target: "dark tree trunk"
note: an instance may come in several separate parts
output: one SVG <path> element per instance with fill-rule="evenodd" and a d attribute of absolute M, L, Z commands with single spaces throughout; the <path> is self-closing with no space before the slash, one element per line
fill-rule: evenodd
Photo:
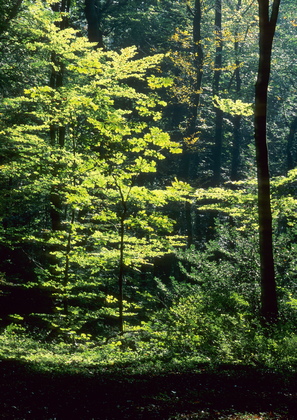
<path fill-rule="evenodd" d="M 240 162 L 240 150 L 241 132 L 240 132 L 242 116 L 240 115 L 236 115 L 233 120 L 233 141 L 232 154 L 231 171 L 231 175 L 230 177 L 232 181 L 238 180 L 238 174 Z M 238 32 L 236 29 L 235 34 L 234 50 L 235 54 L 235 62 L 236 68 L 234 74 L 235 78 L 236 90 L 237 95 L 239 95 L 241 88 L 240 64 L 239 57 L 239 43 L 237 39 L 238 37 Z M 237 13 L 241 8 L 241 0 L 238 0 L 236 7 Z"/>
<path fill-rule="evenodd" d="M 192 14 L 193 18 L 193 45 L 194 59 L 195 79 L 193 87 L 193 96 L 188 127 L 187 134 L 189 136 L 195 136 L 196 132 L 196 126 L 200 101 L 202 83 L 203 69 L 203 62 L 204 58 L 202 45 L 201 42 L 201 22 L 202 18 L 201 5 L 201 0 L 195 0 L 194 11 L 190 10 Z"/>
<path fill-rule="evenodd" d="M 125 232 L 125 222 L 127 214 L 127 204 L 126 199 L 129 197 L 127 196 L 125 200 L 122 190 L 120 186 L 117 186 L 121 197 L 122 211 L 120 219 L 120 225 L 119 234 L 120 238 L 119 261 L 118 286 L 119 295 L 118 299 L 119 305 L 119 328 L 121 335 L 124 331 L 124 284 L 125 264 L 124 260 L 125 246 L 125 242 L 124 238 Z"/>
<path fill-rule="evenodd" d="M 49 197 L 49 202 L 50 206 L 49 215 L 51 223 L 51 228 L 54 233 L 62 229 L 62 219 L 63 205 L 61 197 L 59 181 L 58 181 L 52 185 Z M 61 61 L 59 55 L 53 51 L 51 55 L 51 60 L 53 64 L 50 77 L 49 85 L 54 90 L 59 90 L 63 85 L 65 66 Z M 50 126 L 49 133 L 51 146 L 54 148 L 63 148 L 65 144 L 66 129 L 62 126 L 53 125 Z M 62 30 L 68 27 L 69 23 L 67 14 L 70 9 L 70 0 L 64 0 L 52 4 L 52 10 L 56 13 L 66 13 L 61 21 L 57 22 L 56 25 Z M 59 246 L 52 244 L 50 247 L 50 251 L 48 259 L 50 267 L 49 269 L 53 277 L 60 275 L 57 269 L 58 264 L 58 260 L 54 253 L 55 251 L 59 250 Z M 58 168 L 53 166 L 52 169 L 54 178 L 57 176 Z M 67 313 L 67 304 L 64 298 L 64 312 Z"/>
<path fill-rule="evenodd" d="M 97 48 L 104 48 L 103 36 L 103 32 L 100 26 L 102 17 L 102 11 L 99 6 L 97 0 L 85 0 L 85 14 L 88 25 L 88 37 L 89 41 L 97 43 Z M 107 1 L 106 5 L 111 2 Z"/>
<path fill-rule="evenodd" d="M 50 206 L 51 204 L 50 214 L 51 222 L 53 231 L 58 231 L 62 229 L 62 211 L 65 210 L 61 197 L 58 184 L 53 186 L 50 195 Z M 62 296 L 63 314 L 68 316 L 68 295 L 66 291 L 69 281 L 69 272 L 70 262 L 69 257 L 71 249 L 71 226 L 73 225 L 75 214 L 72 210 L 69 230 L 67 236 L 64 271 L 62 279 L 62 283 L 64 291 L 61 295 Z M 63 86 L 64 80 L 65 66 L 58 55 L 53 50 L 51 57 L 53 64 L 50 80 L 50 87 L 55 90 L 59 90 Z M 71 0 L 62 0 L 51 5 L 54 12 L 63 13 L 63 19 L 55 24 L 62 30 L 63 30 L 69 27 L 69 23 L 68 14 L 70 10 Z M 64 148 L 65 144 L 66 132 L 65 126 L 58 126 L 52 125 L 50 128 L 50 139 L 52 147 Z M 59 262 L 56 256 L 52 255 L 51 258 L 51 264 L 52 266 L 50 270 L 53 276 L 60 275 L 56 268 Z M 58 169 L 54 167 L 54 176 L 57 176 Z M 60 248 L 53 245 L 52 252 Z"/>
<path fill-rule="evenodd" d="M 53 63 L 53 67 L 51 72 L 50 81 L 50 87 L 54 89 L 58 89 L 63 86 L 63 82 L 65 67 L 55 52 L 52 52 L 51 59 Z M 55 24 L 62 30 L 69 26 L 68 14 L 70 9 L 71 0 L 63 0 L 53 4 L 51 9 L 55 12 L 64 13 L 62 20 Z M 65 138 L 66 132 L 65 127 L 58 127 L 51 126 L 50 131 L 51 145 L 54 146 L 57 144 L 61 147 L 64 147 L 65 142 Z"/>
<path fill-rule="evenodd" d="M 259 60 L 258 75 L 255 90 L 255 135 L 256 157 L 258 184 L 258 203 L 259 225 L 259 241 L 261 273 L 261 313 L 264 323 L 268 324 L 272 324 L 276 322 L 278 317 L 278 309 L 275 276 L 273 250 L 272 219 L 270 196 L 270 181 L 267 142 L 267 101 L 271 62 L 272 46 L 278 13 L 280 0 L 274 0 L 272 10 L 271 17 L 269 17 L 269 0 L 258 0 L 259 6 L 259 26 L 260 30 L 259 47 Z"/>
<path fill-rule="evenodd" d="M 294 141 L 297 131 L 297 117 L 295 117 L 292 122 L 290 126 L 290 129 L 289 134 L 287 140 L 287 171 L 291 170 L 292 168 L 293 170 L 296 165 L 296 159 L 294 156 Z"/>
<path fill-rule="evenodd" d="M 222 65 L 222 51 L 223 47 L 222 38 L 222 0 L 216 0 L 215 5 L 215 29 L 216 47 L 213 91 L 214 95 L 218 95 L 219 91 L 220 82 Z M 215 130 L 214 139 L 213 162 L 213 185 L 216 186 L 220 184 L 221 178 L 221 167 L 222 145 L 222 138 L 223 132 L 222 128 L 223 120 L 223 112 L 218 108 L 216 106 L 214 110 L 215 114 Z"/>
<path fill-rule="evenodd" d="M 186 134 L 185 137 L 192 139 L 197 138 L 197 122 L 199 109 L 202 85 L 203 69 L 204 57 L 202 45 L 201 32 L 202 11 L 201 10 L 201 0 L 195 0 L 194 9 L 191 9 L 188 5 L 188 10 L 193 18 L 193 42 L 194 64 L 195 78 L 192 89 L 192 98 Z M 186 143 L 183 148 L 183 153 L 181 159 L 181 169 L 183 177 L 187 182 L 194 174 L 194 170 L 191 172 L 191 168 L 195 169 L 195 152 L 187 149 L 189 148 Z M 185 203 L 185 216 L 188 245 L 191 245 L 193 241 L 193 232 L 192 209 L 190 203 Z"/>
<path fill-rule="evenodd" d="M 233 138 L 232 153 L 231 172 L 230 177 L 231 181 L 237 181 L 239 178 L 240 153 L 241 133 L 241 122 L 242 118 L 241 115 L 236 115 L 233 120 Z"/>
<path fill-rule="evenodd" d="M 124 333 L 124 277 L 124 238 L 125 228 L 124 224 L 126 215 L 126 205 L 124 205 L 124 207 L 120 222 L 120 247 L 119 270 L 118 280 L 119 294 L 119 327 L 120 333 Z"/>
<path fill-rule="evenodd" d="M 61 199 L 58 186 L 52 186 L 52 188 L 50 194 L 50 213 L 51 225 L 52 231 L 56 231 L 61 230 L 61 214 L 62 208 Z"/>
<path fill-rule="evenodd" d="M 53 11 L 56 12 L 64 13 L 64 14 L 61 21 L 58 23 L 56 24 L 58 25 L 60 29 L 64 29 L 68 27 L 69 25 L 68 17 L 67 13 L 68 14 L 70 10 L 71 0 L 62 0 L 52 4 L 52 6 L 51 6 Z"/>
<path fill-rule="evenodd" d="M 201 0 L 195 0 L 194 9 L 193 9 L 188 6 L 188 10 L 193 18 L 193 43 L 194 63 L 195 79 L 192 88 L 191 107 L 190 105 L 187 128 L 185 135 L 186 138 L 194 139 L 197 135 L 197 122 L 200 100 L 202 84 L 203 68 L 203 62 L 204 58 L 202 45 L 201 42 L 201 22 L 202 18 L 201 5 Z M 188 150 L 187 144 L 185 143 L 183 148 L 183 152 L 181 159 L 180 171 L 183 179 L 187 180 L 191 177 L 190 170 L 192 163 L 193 151 Z"/>
<path fill-rule="evenodd" d="M 69 283 L 69 277 L 70 261 L 70 257 L 71 247 L 72 237 L 71 228 L 74 222 L 75 218 L 75 212 L 73 209 L 71 213 L 71 218 L 69 227 L 69 231 L 67 232 L 68 238 L 67 236 L 67 241 L 65 259 L 64 273 L 63 284 L 64 289 L 63 298 L 63 313 L 68 316 L 69 310 L 69 305 L 68 298 L 67 287 Z"/>

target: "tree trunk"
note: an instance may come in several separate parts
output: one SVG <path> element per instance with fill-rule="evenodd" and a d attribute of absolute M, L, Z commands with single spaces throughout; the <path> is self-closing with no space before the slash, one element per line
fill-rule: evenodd
<path fill-rule="evenodd" d="M 233 138 L 232 153 L 231 172 L 230 177 L 231 181 L 237 181 L 239 178 L 240 153 L 241 133 L 241 122 L 242 118 L 241 115 L 235 115 L 233 121 Z"/>
<path fill-rule="evenodd" d="M 240 146 L 241 134 L 240 132 L 242 117 L 241 115 L 236 115 L 233 120 L 233 141 L 232 154 L 231 171 L 231 175 L 230 177 L 232 181 L 238 181 L 238 175 L 240 160 Z M 241 86 L 240 63 L 239 58 L 239 51 L 238 32 L 236 28 L 235 35 L 234 49 L 235 57 L 235 64 L 236 68 L 234 74 L 235 77 L 236 93 L 238 96 L 240 94 Z M 241 0 L 238 0 L 236 7 L 237 13 L 241 8 Z"/>
<path fill-rule="evenodd" d="M 52 185 L 49 197 L 49 205 L 50 203 L 49 215 L 51 223 L 51 228 L 53 232 L 56 232 L 62 230 L 62 217 L 63 205 L 61 195 L 59 179 L 57 182 Z M 52 51 L 51 56 L 51 61 L 53 64 L 50 76 L 49 85 L 53 90 L 59 90 L 63 85 L 65 66 L 55 51 Z M 66 130 L 64 126 L 59 126 L 52 124 L 49 129 L 50 143 L 53 148 L 64 148 L 65 142 Z M 52 4 L 51 8 L 56 13 L 66 13 L 60 21 L 55 24 L 62 30 L 68 27 L 68 18 L 67 14 L 70 9 L 70 0 L 63 0 Z M 54 244 L 50 245 L 49 262 L 51 275 L 55 277 L 59 276 L 59 271 L 57 268 L 59 263 L 58 259 L 54 254 L 54 252 L 59 250 L 59 246 Z M 59 171 L 58 166 L 52 166 L 53 178 L 57 177 Z M 67 304 L 65 298 L 63 298 L 64 312 L 67 313 Z M 68 266 L 66 271 L 68 274 Z M 67 261 L 68 256 L 66 256 Z"/>
<path fill-rule="evenodd" d="M 194 64 L 195 77 L 193 85 L 191 88 L 192 92 L 191 99 L 191 105 L 189 111 L 187 126 L 185 137 L 193 139 L 197 136 L 197 120 L 200 101 L 203 71 L 203 62 L 204 58 L 202 45 L 201 42 L 201 22 L 202 18 L 201 5 L 201 0 L 195 0 L 194 9 L 191 9 L 188 5 L 188 10 L 193 18 L 193 30 L 192 34 L 193 38 L 193 49 L 194 59 L 193 66 Z M 192 163 L 193 151 L 188 150 L 188 145 L 184 143 L 182 156 L 181 157 L 181 163 L 180 168 L 182 176 L 187 182 L 191 176 L 190 169 Z"/>
<path fill-rule="evenodd" d="M 296 160 L 294 157 L 294 141 L 297 131 L 297 117 L 295 117 L 292 122 L 290 126 L 290 129 L 289 134 L 287 140 L 287 171 L 294 169 Z"/>
<path fill-rule="evenodd" d="M 124 224 L 126 215 L 126 205 L 124 202 L 124 207 L 120 222 L 120 247 L 119 270 L 118 280 L 119 294 L 119 327 L 120 333 L 124 333 L 124 290 L 123 292 L 124 284 L 124 238 L 125 228 Z"/>
<path fill-rule="evenodd" d="M 222 51 L 223 47 L 222 42 L 222 0 L 216 0 L 215 5 L 215 24 L 216 50 L 215 59 L 214 78 L 214 82 L 213 91 L 214 95 L 218 95 L 219 91 L 220 79 L 221 75 L 222 63 Z M 213 185 L 216 186 L 220 184 L 221 178 L 221 166 L 222 144 L 222 137 L 223 133 L 222 129 L 223 119 L 223 112 L 219 108 L 215 107 L 214 111 L 215 113 L 215 132 L 214 139 L 213 162 Z"/>
<path fill-rule="evenodd" d="M 260 258 L 261 292 L 261 310 L 262 320 L 267 324 L 272 324 L 276 322 L 278 317 L 278 309 L 275 278 L 273 250 L 272 219 L 270 196 L 270 181 L 267 142 L 267 101 L 271 62 L 272 45 L 278 13 L 280 0 L 274 0 L 272 8 L 271 18 L 269 18 L 269 0 L 258 0 L 259 4 L 259 26 L 260 30 L 259 45 L 259 58 L 258 75 L 255 90 L 255 117 L 254 121 L 255 129 L 256 162 L 257 166 L 258 190 L 259 239 Z"/>
<path fill-rule="evenodd" d="M 198 112 L 200 101 L 202 81 L 203 71 L 203 62 L 204 58 L 202 45 L 201 42 L 201 21 L 202 17 L 201 6 L 201 0 L 195 0 L 194 11 L 190 10 L 193 16 L 193 45 L 194 59 L 195 79 L 193 87 L 193 97 L 192 101 L 191 112 L 188 125 L 187 136 L 194 136 L 196 133 L 196 127 Z"/>
<path fill-rule="evenodd" d="M 100 27 L 101 15 L 101 11 L 98 4 L 97 4 L 96 0 L 85 0 L 85 15 L 87 20 L 88 26 L 88 38 L 90 42 L 96 42 L 97 44 L 97 48 L 104 48 L 103 37 L 103 32 Z"/>
<path fill-rule="evenodd" d="M 195 139 L 197 136 L 197 122 L 199 110 L 201 91 L 202 86 L 203 68 L 204 57 L 202 45 L 201 32 L 202 11 L 201 10 L 201 0 L 195 0 L 194 9 L 191 9 L 188 5 L 188 10 L 193 18 L 193 33 L 192 31 L 193 41 L 194 65 L 195 77 L 192 89 L 192 98 L 185 138 Z M 183 179 L 188 180 L 195 176 L 196 167 L 194 162 L 195 158 L 195 151 L 190 151 L 186 143 L 184 143 L 183 152 L 181 158 L 181 162 L 180 167 Z M 189 246 L 193 243 L 193 232 L 192 209 L 190 203 L 185 203 L 185 216 L 187 236 L 188 240 L 187 242 Z"/>

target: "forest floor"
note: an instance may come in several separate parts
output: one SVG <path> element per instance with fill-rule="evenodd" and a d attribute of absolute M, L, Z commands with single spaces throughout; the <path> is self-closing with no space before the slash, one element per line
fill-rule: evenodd
<path fill-rule="evenodd" d="M 177 420 L 188 419 L 214 419 L 244 420 L 265 419 L 292 420 L 297 419 L 297 374 L 279 373 L 254 367 L 225 365 L 216 367 L 198 366 L 195 372 L 190 371 L 135 375 L 122 372 L 100 371 L 93 369 L 82 371 L 60 373 L 54 370 L 40 371 L 33 365 L 12 360 L 1 360 L 0 365 L 0 418 L 12 420 L 28 419 L 41 420 L 87 420 L 98 419 L 102 420 L 125 419 L 173 419 Z"/>

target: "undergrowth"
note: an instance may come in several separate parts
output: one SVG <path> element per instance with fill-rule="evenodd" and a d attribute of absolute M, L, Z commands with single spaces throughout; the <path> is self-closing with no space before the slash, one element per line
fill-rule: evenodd
<path fill-rule="evenodd" d="M 154 374 L 171 371 L 194 370 L 204 364 L 215 367 L 220 364 L 248 365 L 283 371 L 295 371 L 297 366 L 297 358 L 295 350 L 297 343 L 297 335 L 292 333 L 283 333 L 280 327 L 268 336 L 259 330 L 251 335 L 250 331 L 239 332 L 237 340 L 234 340 L 234 332 L 217 329 L 217 342 L 211 342 L 203 337 L 193 341 L 191 347 L 188 343 L 190 339 L 185 331 L 185 342 L 181 339 L 181 335 L 171 331 L 154 331 L 152 327 L 147 325 L 138 330 L 128 332 L 100 342 L 95 340 L 84 340 L 80 337 L 72 337 L 71 341 L 58 340 L 47 342 L 41 338 L 37 339 L 28 333 L 21 325 L 10 325 L 10 327 L 0 335 L 0 359 L 16 359 L 24 362 L 28 362 L 40 370 L 48 371 L 83 372 L 87 374 L 93 371 L 114 372 L 129 374 L 142 374 L 147 373 Z M 210 331 L 206 331 L 208 338 Z"/>

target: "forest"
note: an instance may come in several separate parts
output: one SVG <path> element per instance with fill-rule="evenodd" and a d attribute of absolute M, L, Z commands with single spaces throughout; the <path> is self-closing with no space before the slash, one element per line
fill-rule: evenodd
<path fill-rule="evenodd" d="M 5 379 L 0 385 L 6 415 L 0 418 L 27 419 L 111 419 L 122 418 L 197 419 L 296 419 L 297 337 L 297 195 L 297 84 L 297 12 L 294 0 L 0 0 L 0 357 Z M 72 398 L 84 398 L 72 384 L 73 375 L 78 375 L 91 400 L 69 417 Z M 57 399 L 49 383 L 43 392 L 42 378 L 56 378 L 68 392 L 53 409 L 45 397 Z M 106 397 L 98 415 L 90 379 L 99 375 L 101 382 L 95 384 Z M 29 411 L 34 398 L 20 396 L 37 392 L 33 385 L 37 379 L 41 407 Z M 128 389 L 117 403 L 104 392 L 117 393 L 123 381 Z M 196 402 L 194 373 L 206 383 Z M 258 390 L 267 389 L 265 403 L 253 401 Z M 218 404 L 225 397 L 213 398 L 224 391 L 227 405 Z M 16 388 L 13 397 L 7 389 L 7 383 Z M 148 394 L 158 382 L 158 395 Z M 229 400 L 243 398 L 241 407 Z"/>

